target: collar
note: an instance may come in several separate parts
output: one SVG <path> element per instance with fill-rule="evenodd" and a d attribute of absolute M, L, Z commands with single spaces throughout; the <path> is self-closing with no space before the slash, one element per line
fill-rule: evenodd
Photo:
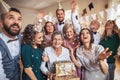
<path fill-rule="evenodd" d="M 97 32 L 92 32 L 93 34 L 97 34 Z"/>
<path fill-rule="evenodd" d="M 59 22 L 59 26 L 60 25 L 64 24 L 64 22 Z"/>
<path fill-rule="evenodd" d="M 15 38 L 11 38 L 7 36 L 3 33 L 0 34 L 2 35 L 0 35 L 3 40 L 3 42 L 4 40 L 6 44 L 9 40 L 11 40 L 18 39 L 17 35 Z"/>

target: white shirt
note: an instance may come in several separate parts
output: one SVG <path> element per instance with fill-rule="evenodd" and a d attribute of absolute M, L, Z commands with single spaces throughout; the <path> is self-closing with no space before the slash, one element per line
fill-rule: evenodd
<path fill-rule="evenodd" d="M 0 32 L 0 37 L 5 43 L 7 45 L 11 55 L 14 60 L 14 57 L 18 55 L 20 50 L 20 45 L 19 40 L 13 41 L 8 43 L 7 44 L 8 40 L 12 40 L 12 38 L 7 37 L 5 34 L 1 33 Z M 17 39 L 17 36 L 16 37 Z"/>
<path fill-rule="evenodd" d="M 57 28 L 59 32 L 60 30 L 61 34 L 63 32 L 63 28 L 65 24 L 65 21 L 64 24 L 59 25 L 59 21 L 57 24 Z"/>
<path fill-rule="evenodd" d="M 99 44 L 100 40 L 100 33 L 97 32 L 96 34 L 93 33 L 94 42 L 95 44 Z"/>
<path fill-rule="evenodd" d="M 49 59 L 49 62 L 47 62 L 48 68 L 45 66 L 46 62 L 42 62 L 41 66 L 41 70 L 45 75 L 48 70 L 49 72 L 52 66 L 55 61 L 71 61 L 70 58 L 69 50 L 66 48 L 62 47 L 62 51 L 60 55 L 58 56 L 56 55 L 52 46 L 48 47 L 47 46 L 44 50 L 43 54 L 47 55 Z M 73 66 L 74 69 L 72 70 L 75 70 L 75 67 Z"/>
<path fill-rule="evenodd" d="M 78 22 L 79 18 L 78 20 L 76 16 L 78 15 L 74 12 L 72 12 L 71 17 L 72 22 L 74 26 L 76 33 L 79 34 L 81 30 L 81 27 L 79 21 Z"/>

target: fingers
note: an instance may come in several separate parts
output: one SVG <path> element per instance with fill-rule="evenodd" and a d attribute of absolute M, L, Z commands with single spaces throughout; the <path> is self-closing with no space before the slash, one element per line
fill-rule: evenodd
<path fill-rule="evenodd" d="M 98 57 L 99 60 L 103 60 L 108 58 L 112 53 L 112 51 L 109 51 L 108 53 L 109 48 L 105 48 L 103 51 Z"/>
<path fill-rule="evenodd" d="M 109 49 L 110 48 L 105 48 L 102 53 L 105 54 Z"/>
<path fill-rule="evenodd" d="M 108 58 L 112 53 L 112 51 L 110 51 L 106 53 L 106 57 Z"/>

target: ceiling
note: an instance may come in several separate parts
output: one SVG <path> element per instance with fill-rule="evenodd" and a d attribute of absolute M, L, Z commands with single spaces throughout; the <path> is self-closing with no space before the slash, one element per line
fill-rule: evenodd
<path fill-rule="evenodd" d="M 58 2 L 59 0 L 3 0 L 12 7 L 15 7 L 13 6 L 17 7 L 16 6 L 22 8 L 30 9 L 39 10 L 53 5 L 58 5 Z M 63 2 L 63 0 L 62 0 L 59 1 Z M 64 1 L 68 1 L 66 0 L 64 0 Z"/>

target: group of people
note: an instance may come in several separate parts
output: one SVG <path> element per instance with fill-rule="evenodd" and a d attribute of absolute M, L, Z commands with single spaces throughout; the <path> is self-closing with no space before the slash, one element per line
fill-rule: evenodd
<path fill-rule="evenodd" d="M 53 23 L 53 22 L 48 21 L 46 22 L 44 27 L 39 26 L 35 24 L 28 24 L 25 28 L 22 34 L 20 34 L 20 31 L 22 27 L 22 17 L 21 13 L 18 9 L 14 8 L 10 8 L 8 12 L 1 14 L 2 27 L 2 31 L 0 34 L 0 80 L 20 80 L 20 78 L 21 73 L 20 66 L 21 62 L 23 66 L 22 76 L 22 80 L 45 80 L 49 79 L 52 80 L 53 76 L 55 75 L 53 72 L 53 63 L 56 61 L 71 61 L 73 64 L 73 75 L 76 75 L 80 77 L 80 80 L 114 80 L 115 60 L 116 56 L 120 59 L 119 55 L 117 55 L 119 51 L 118 52 L 118 48 L 120 45 L 120 31 L 114 20 L 108 20 L 105 25 L 104 33 L 103 33 L 102 37 L 101 37 L 99 32 L 97 32 L 100 26 L 99 22 L 96 20 L 91 21 L 89 28 L 82 28 L 78 22 L 78 19 L 75 14 L 74 10 L 72 10 L 72 24 L 66 24 L 65 19 L 65 14 L 64 9 L 57 9 L 56 12 L 56 16 L 58 20 L 58 23 L 54 24 Z M 75 3 L 74 2 L 71 9 L 75 9 Z"/>

